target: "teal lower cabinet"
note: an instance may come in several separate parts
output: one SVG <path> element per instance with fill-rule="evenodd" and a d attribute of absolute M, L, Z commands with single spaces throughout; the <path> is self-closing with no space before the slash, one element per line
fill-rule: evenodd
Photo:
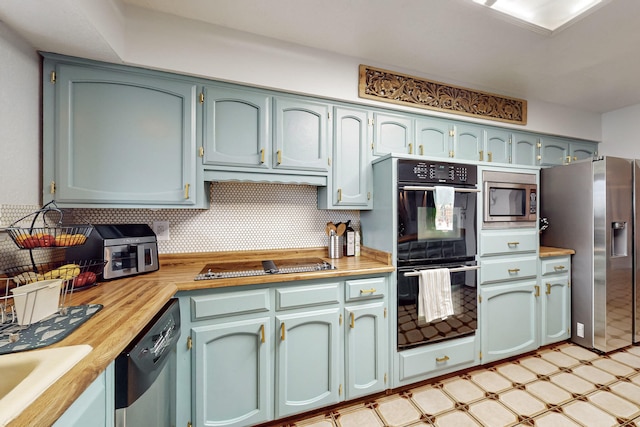
<path fill-rule="evenodd" d="M 114 363 L 111 363 L 107 368 L 80 396 L 53 425 L 55 427 L 110 427 L 114 425 L 115 401 L 115 388 Z"/>
<path fill-rule="evenodd" d="M 535 279 L 518 282 L 507 282 L 499 284 L 482 286 L 480 292 L 480 319 L 482 363 L 486 363 L 506 358 L 534 350 L 539 347 L 540 288 Z"/>
<path fill-rule="evenodd" d="M 396 387 L 407 385 L 445 374 L 479 365 L 479 340 L 477 332 L 475 335 L 454 339 L 401 351 L 397 353 L 397 374 Z"/>
<path fill-rule="evenodd" d="M 541 283 L 543 291 L 541 313 L 542 313 L 541 336 L 541 345 L 545 345 L 569 339 L 571 335 L 571 290 L 570 286 L 571 268 L 571 259 L 569 255 L 541 259 Z"/>
<path fill-rule="evenodd" d="M 342 355 L 340 325 L 340 307 L 275 316 L 278 333 L 276 349 L 276 419 L 339 402 L 343 398 L 340 394 L 342 381 L 340 373 Z"/>
<path fill-rule="evenodd" d="M 360 305 L 350 305 L 345 308 L 346 329 L 345 334 L 345 353 L 346 399 L 352 399 L 374 393 L 383 391 L 387 388 L 388 366 L 388 346 L 387 341 L 388 332 L 387 311 L 384 301 Z"/>
<path fill-rule="evenodd" d="M 272 321 L 268 316 L 259 318 L 192 328 L 194 356 L 193 373 L 196 425 L 201 426 L 221 425 L 230 426 L 241 426 L 265 422 L 273 418 L 273 396 L 269 389 L 271 381 L 271 354 L 266 336 L 272 339 L 270 327 Z"/>
<path fill-rule="evenodd" d="M 315 280 L 199 290 L 179 293 L 183 333 L 177 349 L 177 396 L 176 425 L 245 427 L 332 405 L 342 401 L 386 390 L 388 373 L 387 276 L 361 277 L 351 279 Z"/>

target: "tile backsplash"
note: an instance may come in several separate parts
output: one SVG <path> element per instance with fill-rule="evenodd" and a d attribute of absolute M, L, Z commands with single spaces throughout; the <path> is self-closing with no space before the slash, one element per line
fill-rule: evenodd
<path fill-rule="evenodd" d="M 178 209 L 151 210 L 147 209 L 78 209 L 73 212 L 92 224 L 105 223 L 146 223 L 150 225 L 155 221 L 168 221 L 170 240 L 158 242 L 159 252 L 164 253 L 235 251 L 261 249 L 305 248 L 327 246 L 327 237 L 324 230 L 327 222 L 345 222 L 349 220 L 356 231 L 360 228 L 359 211 L 317 210 L 317 189 L 311 186 L 279 184 L 223 182 L 210 184 L 210 208 L 206 210 Z M 19 250 L 5 233 L 0 233 L 0 269 L 29 263 L 28 251 Z M 5 227 L 39 209 L 39 206 L 12 205 L 0 205 L 0 226 Z"/>

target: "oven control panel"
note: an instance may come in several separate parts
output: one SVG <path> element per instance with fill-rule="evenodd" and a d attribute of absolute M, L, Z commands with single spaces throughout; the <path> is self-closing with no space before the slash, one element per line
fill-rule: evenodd
<path fill-rule="evenodd" d="M 477 184 L 477 166 L 471 165 L 445 162 L 398 159 L 398 182 L 410 183 L 463 185 L 474 186 Z"/>

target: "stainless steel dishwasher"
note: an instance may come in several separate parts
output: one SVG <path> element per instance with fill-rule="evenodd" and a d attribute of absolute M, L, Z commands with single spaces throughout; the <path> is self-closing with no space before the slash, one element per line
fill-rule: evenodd
<path fill-rule="evenodd" d="M 177 299 L 171 299 L 127 348 L 117 357 L 115 365 L 115 419 L 117 427 L 156 427 L 171 426 L 175 399 L 175 347 L 180 335 L 180 311 Z"/>

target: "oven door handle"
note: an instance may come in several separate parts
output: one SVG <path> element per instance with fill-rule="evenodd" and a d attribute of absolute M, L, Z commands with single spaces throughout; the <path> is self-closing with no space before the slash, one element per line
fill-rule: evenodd
<path fill-rule="evenodd" d="M 479 270 L 481 266 L 462 266 L 460 267 L 450 268 L 449 271 L 452 272 L 471 271 L 474 270 Z M 419 270 L 415 270 L 413 271 L 404 273 L 405 278 L 406 277 L 417 276 L 421 275 Z"/>
<path fill-rule="evenodd" d="M 435 187 L 419 186 L 410 186 L 406 185 L 408 186 L 403 186 L 399 187 L 400 190 L 411 191 L 435 191 Z M 462 188 L 454 187 L 454 192 L 469 193 L 473 193 L 473 192 L 477 193 L 481 191 L 480 189 L 476 188 Z"/>

